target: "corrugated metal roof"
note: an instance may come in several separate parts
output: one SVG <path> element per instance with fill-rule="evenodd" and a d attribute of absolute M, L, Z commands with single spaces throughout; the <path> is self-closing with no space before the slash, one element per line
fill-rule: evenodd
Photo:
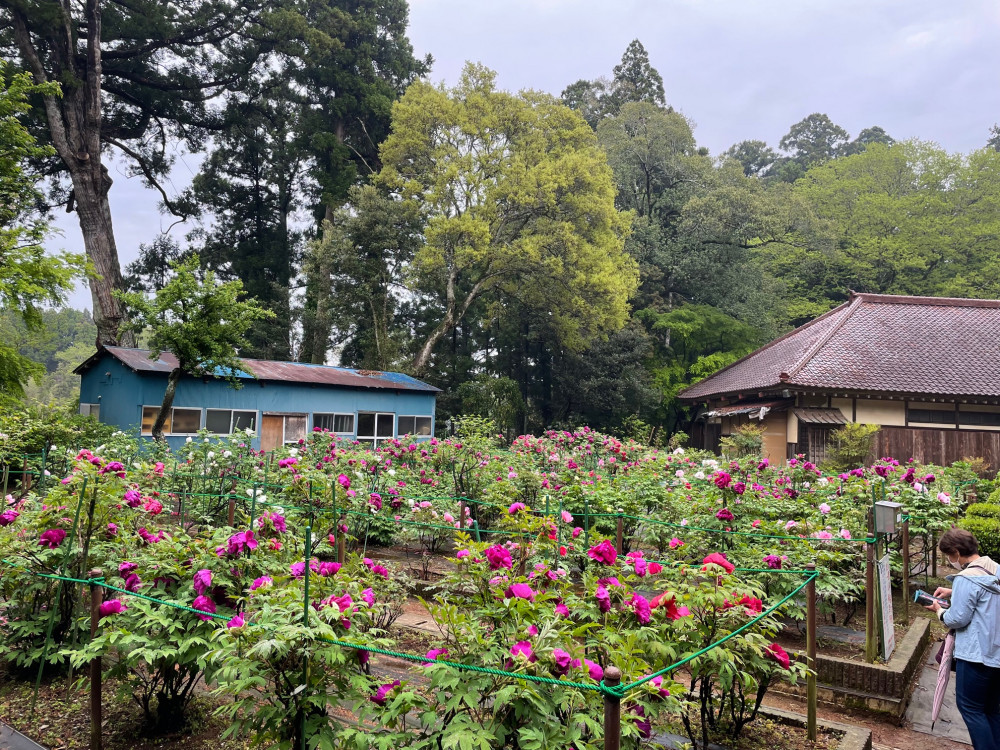
<path fill-rule="evenodd" d="M 679 393 L 681 399 L 698 402 L 725 395 L 752 394 L 785 388 L 837 390 L 902 394 L 1000 397 L 1000 300 L 983 300 L 864 294 L 853 294 L 849 301 Z"/>
<path fill-rule="evenodd" d="M 433 393 L 440 392 L 438 388 L 401 373 L 362 370 L 304 363 L 243 359 L 247 372 L 236 373 L 239 378 L 251 378 L 250 371 L 261 381 L 304 383 L 352 388 L 401 390 Z M 163 352 L 155 361 L 149 358 L 149 350 L 105 346 L 104 350 L 136 372 L 150 372 L 168 374 L 177 366 L 177 358 L 169 352 Z M 73 371 L 79 374 L 90 368 L 99 358 L 103 351 L 100 351 Z M 216 372 L 221 377 L 226 373 Z"/>
<path fill-rule="evenodd" d="M 836 408 L 827 408 L 799 407 L 792 410 L 799 420 L 805 423 L 814 424 L 821 424 L 842 425 L 847 424 L 847 420 L 840 409 Z"/>

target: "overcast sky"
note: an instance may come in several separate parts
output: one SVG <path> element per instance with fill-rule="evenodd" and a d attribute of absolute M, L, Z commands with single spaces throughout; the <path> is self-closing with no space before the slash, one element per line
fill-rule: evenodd
<path fill-rule="evenodd" d="M 698 143 L 717 153 L 741 139 L 763 139 L 774 146 L 793 123 L 813 112 L 824 112 L 854 136 L 864 127 L 880 125 L 896 139 L 918 138 L 933 141 L 952 151 L 967 151 L 984 145 L 990 126 L 1000 119 L 1000 3 L 992 0 L 591 0 L 410 0 L 410 37 L 418 55 L 433 54 L 432 80 L 454 83 L 465 61 L 476 60 L 497 71 L 500 86 L 512 90 L 531 88 L 557 93 L 579 78 L 609 76 L 631 39 L 640 39 L 663 78 L 668 102 L 694 121 Z M 139 242 L 149 242 L 172 221 L 157 214 L 157 196 L 115 169 L 111 198 L 116 237 L 123 265 L 135 257 Z M 58 222 L 65 234 L 49 244 L 79 251 L 81 247 L 75 216 L 61 216 Z M 191 177 L 190 168 L 181 162 L 172 176 L 175 187 L 183 188 Z M 82 290 L 71 299 L 73 306 L 90 307 L 89 293 Z"/>

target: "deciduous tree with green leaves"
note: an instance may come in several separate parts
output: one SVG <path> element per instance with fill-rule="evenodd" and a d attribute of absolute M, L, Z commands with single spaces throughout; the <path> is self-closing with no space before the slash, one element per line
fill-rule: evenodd
<path fill-rule="evenodd" d="M 470 63 L 453 91 L 421 82 L 413 84 L 393 109 L 393 131 L 382 147 L 383 168 L 378 181 L 418 207 L 426 219 L 424 242 L 413 258 L 411 282 L 415 291 L 432 301 L 440 316 L 413 359 L 412 370 L 422 374 L 430 365 L 436 345 L 459 324 L 476 301 L 504 288 L 516 290 L 520 303 L 546 317 L 562 345 L 573 350 L 624 325 L 638 276 L 634 261 L 623 251 L 631 217 L 615 210 L 613 176 L 594 134 L 580 116 L 550 96 L 529 91 L 515 95 L 495 89 L 495 72 Z M 492 315 L 503 316 L 503 308 L 493 307 Z"/>
<path fill-rule="evenodd" d="M 142 293 L 134 292 L 116 294 L 129 310 L 129 327 L 135 334 L 148 330 L 150 338 L 150 359 L 157 359 L 164 350 L 173 353 L 179 364 L 170 372 L 162 404 L 152 429 L 153 438 L 162 442 L 164 423 L 172 405 L 177 385 L 183 375 L 225 378 L 233 388 L 241 388 L 240 374 L 248 373 L 246 364 L 240 359 L 239 349 L 248 345 L 248 333 L 254 325 L 273 316 L 252 299 L 244 299 L 242 282 L 235 280 L 219 284 L 213 271 L 201 270 L 199 256 L 193 255 L 172 265 L 173 276 L 151 299 Z"/>
<path fill-rule="evenodd" d="M 19 317 L 30 332 L 42 326 L 42 307 L 47 304 L 61 304 L 72 285 L 73 279 L 83 268 L 82 258 L 71 254 L 46 255 L 42 243 L 49 229 L 45 216 L 38 209 L 40 196 L 36 188 L 38 176 L 30 171 L 28 161 L 47 157 L 52 151 L 39 145 L 21 121 L 29 110 L 28 97 L 42 95 L 59 97 L 59 88 L 56 84 L 34 85 L 28 74 L 14 74 L 6 64 L 0 62 L 0 309 Z M 21 355 L 14 339 L 0 342 L 0 397 L 21 398 L 29 378 L 43 374 L 45 368 Z M 10 83 L 2 85 L 9 75 Z"/>

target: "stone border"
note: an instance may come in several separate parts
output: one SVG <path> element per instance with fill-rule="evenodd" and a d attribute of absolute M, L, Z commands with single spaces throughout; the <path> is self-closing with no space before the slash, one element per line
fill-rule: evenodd
<path fill-rule="evenodd" d="M 853 725 L 817 718 L 817 726 L 825 731 L 841 733 L 841 738 L 836 750 L 872 750 L 873 742 L 871 730 Z M 807 724 L 807 719 L 805 715 L 772 707 L 762 706 L 758 716 L 772 720 L 782 724 L 805 728 Z"/>
<path fill-rule="evenodd" d="M 888 664 L 870 664 L 837 657 L 818 654 L 816 663 L 818 696 L 821 701 L 850 708 L 856 708 L 887 713 L 899 719 L 903 716 L 913 689 L 914 677 L 921 665 L 925 651 L 930 641 L 930 621 L 925 618 L 917 617 L 901 640 Z M 800 680 L 797 685 L 785 684 L 771 686 L 777 693 L 800 698 L 805 696 L 805 682 Z M 795 651 L 794 657 L 804 663 L 804 655 Z"/>

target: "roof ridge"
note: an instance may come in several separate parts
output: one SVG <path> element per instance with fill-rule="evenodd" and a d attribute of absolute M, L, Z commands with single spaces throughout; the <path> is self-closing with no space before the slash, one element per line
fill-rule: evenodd
<path fill-rule="evenodd" d="M 948 306 L 994 308 L 1000 308 L 1000 299 L 986 299 L 901 295 L 881 294 L 858 292 L 851 291 L 852 302 L 856 298 L 868 303 L 885 304 L 905 304 L 935 306 Z"/>
<path fill-rule="evenodd" d="M 845 313 L 840 319 L 807 350 L 796 364 L 786 373 L 781 373 L 778 378 L 783 382 L 789 381 L 804 368 L 809 361 L 822 349 L 835 333 L 839 331 L 863 302 L 862 296 L 858 295 L 847 303 Z"/>
<path fill-rule="evenodd" d="M 763 346 L 750 352 L 746 355 L 697 382 L 679 391 L 677 395 L 682 396 L 687 391 L 703 384 L 707 381 L 734 368 L 749 359 L 773 347 L 779 343 L 817 324 L 841 310 L 851 302 L 844 302 L 828 311 L 772 340 Z"/>

